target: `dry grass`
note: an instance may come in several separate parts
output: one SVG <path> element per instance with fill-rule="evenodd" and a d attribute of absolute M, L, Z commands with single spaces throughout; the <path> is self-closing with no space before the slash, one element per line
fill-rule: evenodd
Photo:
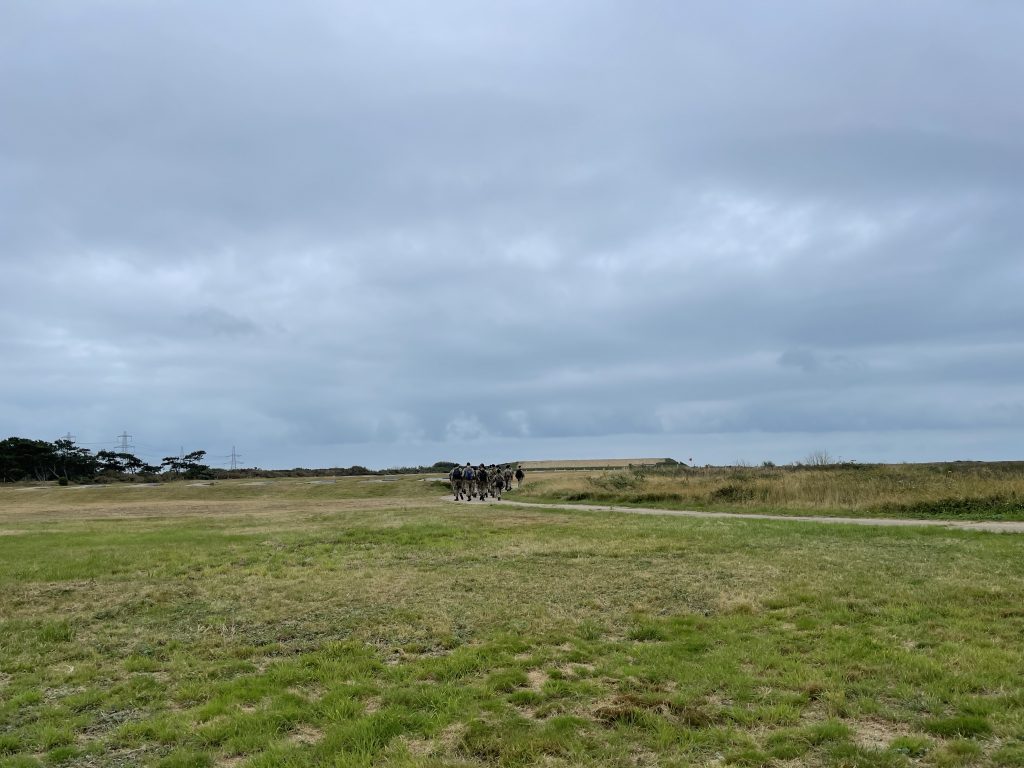
<path fill-rule="evenodd" d="M 1024 463 L 843 466 L 834 467 L 760 468 L 715 468 L 693 469 L 684 467 L 563 473 L 559 472 L 532 472 L 524 488 L 513 496 L 522 500 L 610 503 L 683 509 L 809 514 L 942 517 L 970 519 L 1024 519 Z"/>
<path fill-rule="evenodd" d="M 516 462 L 525 470 L 534 470 L 538 471 L 545 470 L 570 469 L 574 470 L 597 469 L 610 469 L 627 468 L 631 466 L 652 466 L 660 464 L 666 460 L 662 458 L 634 458 L 630 459 L 587 459 L 528 461 Z"/>

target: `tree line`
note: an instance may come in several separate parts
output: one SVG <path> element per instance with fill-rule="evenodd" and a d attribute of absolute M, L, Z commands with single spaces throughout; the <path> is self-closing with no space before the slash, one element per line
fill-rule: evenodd
<path fill-rule="evenodd" d="M 135 478 L 168 478 L 203 479 L 211 477 L 211 468 L 203 462 L 207 451 L 197 450 L 181 456 L 165 456 L 158 465 L 149 464 L 132 453 L 104 450 L 93 452 L 87 448 L 76 445 L 73 440 L 63 438 L 52 442 L 18 437 L 10 437 L 0 442 L 0 482 L 15 482 L 28 480 L 43 481 L 56 480 L 61 483 L 76 482 L 94 482 L 101 479 L 119 480 Z"/>
<path fill-rule="evenodd" d="M 150 464 L 131 453 L 106 450 L 93 452 L 70 439 L 62 438 L 51 442 L 20 437 L 10 437 L 0 442 L 0 482 L 39 481 L 57 481 L 62 484 L 136 480 L 209 479 L 346 476 L 407 474 L 436 472 L 447 473 L 457 463 L 448 461 L 439 461 L 430 466 L 398 467 L 381 470 L 372 470 L 360 465 L 314 469 L 297 467 L 289 470 L 266 470 L 257 467 L 231 470 L 212 468 L 204 462 L 207 451 L 197 450 L 181 456 L 165 456 L 158 465 Z"/>

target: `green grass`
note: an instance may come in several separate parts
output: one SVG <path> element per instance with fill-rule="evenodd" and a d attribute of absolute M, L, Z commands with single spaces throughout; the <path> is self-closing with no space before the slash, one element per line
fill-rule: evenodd
<path fill-rule="evenodd" d="M 261 486 L 219 482 L 215 487 L 0 490 L 0 766 L 418 766 L 637 765 L 1018 766 L 1024 764 L 1024 538 L 934 529 L 885 529 L 762 521 L 644 517 L 440 502 L 438 487 L 411 477 L 376 485 L 349 478 L 327 486 L 290 481 Z"/>

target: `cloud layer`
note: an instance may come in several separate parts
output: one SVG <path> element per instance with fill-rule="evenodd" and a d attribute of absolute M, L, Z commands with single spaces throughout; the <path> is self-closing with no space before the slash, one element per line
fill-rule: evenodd
<path fill-rule="evenodd" d="M 0 427 L 6 433 L 51 439 L 69 430 L 85 443 L 108 443 L 125 428 L 150 455 L 200 447 L 220 456 L 237 444 L 247 463 L 268 466 L 419 463 L 563 456 L 663 455 L 712 462 L 800 459 L 815 448 L 862 461 L 1017 457 L 1024 430 L 1024 189 L 1024 104 L 1016 97 L 1024 60 L 1018 41 L 1024 11 L 1012 3 L 915 2 L 884 9 L 851 1 L 771 7 L 758 3 L 496 3 L 262 4 L 145 3 L 22 4 L 3 9 L 0 54 L 0 262 L 6 288 L 0 311 Z"/>

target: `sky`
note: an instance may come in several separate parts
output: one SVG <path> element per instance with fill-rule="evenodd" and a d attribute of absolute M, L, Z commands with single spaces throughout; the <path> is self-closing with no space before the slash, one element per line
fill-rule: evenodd
<path fill-rule="evenodd" d="M 87 447 L 113 449 L 123 432 L 143 459 L 202 449 L 221 467 L 234 447 L 242 465 L 275 468 L 572 458 L 667 457 L 700 465 L 800 461 L 816 452 L 859 462 L 1024 459 L 1024 46 L 1024 4 L 1010 0 L 908 0 L 898 3 L 633 0 L 219 3 L 190 0 L 0 0 L 0 434 L 51 440 L 69 433 Z"/>

